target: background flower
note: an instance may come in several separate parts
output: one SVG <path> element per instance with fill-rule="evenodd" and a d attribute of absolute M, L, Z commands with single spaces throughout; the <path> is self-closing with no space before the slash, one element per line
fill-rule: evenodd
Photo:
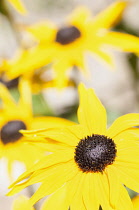
<path fill-rule="evenodd" d="M 57 127 L 62 126 L 67 124 L 71 125 L 73 123 L 68 121 L 63 119 L 63 120 L 52 117 L 34 117 L 32 112 L 32 99 L 30 86 L 28 81 L 22 80 L 19 85 L 19 91 L 20 95 L 18 103 L 16 103 L 10 94 L 8 90 L 3 84 L 0 84 L 0 98 L 2 99 L 3 105 L 0 111 L 1 112 L 0 119 L 0 158 L 6 158 L 8 163 L 8 167 L 10 175 L 14 161 L 17 160 L 23 162 L 27 168 L 31 166 L 35 161 L 39 160 L 42 156 L 46 155 L 45 149 L 39 144 L 35 147 L 27 142 L 26 138 L 23 137 L 19 130 L 24 129 L 33 129 L 53 127 Z"/>
<path fill-rule="evenodd" d="M 16 77 L 22 74 L 30 74 L 34 72 L 34 70 L 46 65 L 52 62 L 52 68 L 54 71 L 54 76 L 55 86 L 59 88 L 63 88 L 67 85 L 68 77 L 68 72 L 74 66 L 82 70 L 87 75 L 87 65 L 85 61 L 85 53 L 88 52 L 92 55 L 114 68 L 114 64 L 112 56 L 108 51 L 110 47 L 115 48 L 122 51 L 128 52 L 139 53 L 139 38 L 132 35 L 126 34 L 119 32 L 110 31 L 111 27 L 115 25 L 119 19 L 126 5 L 126 2 L 116 2 L 96 16 L 97 17 L 92 18 L 89 11 L 85 8 L 77 8 L 63 26 L 59 27 L 56 26 L 50 22 L 39 23 L 27 29 L 36 39 L 38 43 L 35 47 L 22 52 L 19 56 L 7 64 L 7 68 L 10 76 L 12 78 Z"/>

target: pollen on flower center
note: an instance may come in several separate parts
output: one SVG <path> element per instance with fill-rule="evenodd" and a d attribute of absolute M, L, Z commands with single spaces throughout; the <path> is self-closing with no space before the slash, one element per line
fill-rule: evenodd
<path fill-rule="evenodd" d="M 64 27 L 58 30 L 58 32 L 57 32 L 55 41 L 63 45 L 69 44 L 70 43 L 74 41 L 81 36 L 81 31 L 80 33 L 79 29 L 74 26 L 70 26 L 68 27 Z"/>
<path fill-rule="evenodd" d="M 75 155 L 74 157 L 75 161 L 79 167 L 83 172 L 103 172 L 106 167 L 106 166 L 110 165 L 114 162 L 116 155 L 117 149 L 116 151 L 116 146 L 114 142 L 111 138 L 105 137 L 107 136 L 94 134 L 91 136 L 86 137 L 88 138 L 82 139 L 81 139 L 79 143 L 76 147 L 75 151 Z"/>
<path fill-rule="evenodd" d="M 22 137 L 22 135 L 19 131 L 19 130 L 24 129 L 26 129 L 26 126 L 24 122 L 19 120 L 12 120 L 14 121 L 10 121 L 7 123 L 2 127 L 0 132 L 1 140 L 3 143 L 4 144 L 10 143 L 14 142 L 18 140 Z"/>

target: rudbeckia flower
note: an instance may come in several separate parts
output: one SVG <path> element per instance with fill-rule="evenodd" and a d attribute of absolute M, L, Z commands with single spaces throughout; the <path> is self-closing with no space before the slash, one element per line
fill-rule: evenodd
<path fill-rule="evenodd" d="M 22 195 L 20 196 L 15 200 L 14 201 L 13 205 L 12 210 L 35 210 L 31 205 L 29 202 L 29 199 L 26 197 Z"/>
<path fill-rule="evenodd" d="M 60 118 L 50 117 L 33 117 L 31 99 L 31 92 L 29 82 L 21 79 L 19 86 L 20 97 L 18 103 L 16 103 L 6 87 L 2 84 L 0 84 L 0 99 L 2 99 L 2 107 L 0 110 L 0 158 L 6 158 L 8 163 L 9 174 L 11 175 L 12 166 L 15 160 L 19 161 L 25 164 L 28 169 L 33 163 L 46 154 L 45 154 L 43 146 L 39 145 L 35 147 L 27 142 L 25 137 L 18 131 L 21 129 L 28 129 L 45 128 L 53 126 L 59 127 L 67 124 L 71 125 L 73 123 L 66 120 L 61 120 Z"/>
<path fill-rule="evenodd" d="M 12 5 L 19 13 L 24 14 L 26 13 L 26 10 L 23 4 L 23 2 L 22 4 L 20 0 L 8 0 Z"/>
<path fill-rule="evenodd" d="M 68 79 L 68 70 L 75 66 L 82 70 L 86 75 L 87 71 L 88 73 L 85 60 L 85 53 L 87 52 L 114 68 L 114 63 L 112 57 L 108 51 L 109 47 L 116 49 L 127 52 L 139 53 L 139 38 L 131 35 L 118 32 L 110 31 L 110 29 L 114 24 L 118 22 L 125 7 L 127 3 L 124 1 L 117 1 L 114 3 L 99 14 L 92 18 L 90 13 L 88 9 L 84 8 L 77 8 L 70 17 L 69 17 L 64 25 L 60 27 L 56 26 L 52 23 L 48 22 L 43 22 L 36 24 L 26 29 L 29 31 L 38 42 L 38 45 L 31 49 L 20 54 L 19 59 L 13 59 L 9 64 L 9 75 L 12 77 L 16 77 L 20 74 L 26 74 L 33 69 L 39 68 L 51 62 L 54 73 L 54 79 L 57 87 L 61 88 L 65 86 Z"/>
<path fill-rule="evenodd" d="M 12 190 L 8 194 L 13 195 L 26 187 L 35 183 L 42 183 L 30 200 L 31 204 L 33 204 L 42 198 L 49 195 L 48 199 L 45 204 L 45 209 L 50 210 L 54 209 L 61 210 L 75 209 L 88 210 L 92 209 L 97 210 L 101 204 L 102 210 L 110 210 L 114 209 L 118 210 L 125 209 L 131 210 L 133 208 L 131 200 L 124 185 L 136 191 L 139 191 L 139 138 L 139 128 L 135 127 L 139 125 L 139 114 L 135 113 L 126 115 L 119 117 L 108 129 L 106 126 L 106 111 L 92 89 L 86 89 L 83 85 L 79 85 L 80 103 L 78 110 L 78 116 L 79 124 L 59 129 L 48 129 L 32 131 L 23 131 L 24 135 L 39 141 L 39 138 L 43 138 L 52 153 L 46 157 L 43 158 L 29 170 L 22 174 L 11 186 Z M 25 182 L 20 183 L 18 182 L 25 180 Z"/>

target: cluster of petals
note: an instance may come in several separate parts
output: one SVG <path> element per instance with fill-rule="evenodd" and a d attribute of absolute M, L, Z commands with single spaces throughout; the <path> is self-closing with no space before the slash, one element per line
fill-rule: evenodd
<path fill-rule="evenodd" d="M 44 145 L 39 144 L 36 146 L 28 143 L 27 139 L 21 134 L 19 132 L 20 129 L 27 129 L 29 130 L 43 128 L 57 127 L 62 126 L 66 124 L 69 125 L 74 124 L 67 120 L 54 117 L 47 117 L 43 116 L 39 117 L 34 117 L 32 107 L 32 95 L 30 86 L 29 81 L 21 79 L 19 85 L 19 99 L 17 103 L 11 95 L 10 91 L 2 84 L 0 84 L 0 99 L 2 99 L 2 106 L 0 109 L 0 158 L 5 158 L 8 164 L 9 175 L 11 175 L 13 163 L 16 161 L 22 162 L 28 169 L 36 161 L 45 155 L 46 151 L 44 148 Z"/>
<path fill-rule="evenodd" d="M 127 52 L 139 53 L 139 38 L 135 36 L 128 34 L 111 30 L 114 25 L 119 21 L 124 10 L 127 5 L 127 1 L 117 1 L 94 17 L 91 16 L 90 12 L 87 8 L 81 7 L 77 8 L 66 20 L 63 26 L 59 27 L 49 21 L 39 22 L 25 29 L 31 34 L 32 38 L 36 41 L 36 45 L 26 50 L 22 50 L 18 52 L 15 58 L 7 62 L 5 66 L 8 72 L 8 76 L 12 79 L 21 75 L 26 75 L 28 78 L 33 79 L 33 76 L 36 70 L 42 67 L 51 63 L 51 68 L 53 71 L 52 77 L 53 85 L 59 88 L 62 88 L 66 86 L 69 79 L 70 70 L 75 67 L 78 67 L 86 76 L 89 75 L 86 58 L 86 54 L 90 54 L 101 61 L 109 65 L 112 69 L 115 66 L 113 57 L 110 52 L 111 48 L 122 51 Z"/>
<path fill-rule="evenodd" d="M 82 83 L 79 87 L 80 104 L 78 110 L 78 124 L 69 126 L 65 126 L 62 128 L 54 128 L 31 131 L 21 131 L 31 141 L 44 142 L 48 151 L 50 151 L 50 154 L 43 158 L 36 164 L 24 173 L 10 186 L 11 190 L 7 195 L 13 195 L 30 185 L 37 183 L 41 183 L 40 186 L 31 198 L 30 202 L 32 205 L 42 198 L 49 195 L 44 208 L 48 210 L 56 209 L 61 210 L 76 209 L 89 210 L 91 209 L 98 210 L 100 205 L 103 210 L 119 210 L 124 209 L 133 210 L 133 205 L 125 186 L 139 193 L 139 141 L 138 143 L 139 135 L 139 114 L 135 113 L 127 114 L 117 118 L 109 128 L 107 128 L 107 123 L 106 110 L 97 97 L 93 89 L 86 89 Z M 76 159 L 77 153 L 77 148 L 79 148 L 80 142 L 83 142 L 94 135 L 98 138 L 92 140 L 96 146 L 88 150 L 91 146 L 87 144 L 87 148 L 83 148 L 83 152 L 84 160 L 81 156 L 79 163 Z M 92 168 L 99 159 L 98 166 L 104 165 L 103 156 L 105 152 L 109 154 L 115 153 L 114 158 L 106 164 L 103 170 L 94 171 Z M 80 161 L 86 161 L 93 157 L 95 157 L 92 162 L 91 169 L 84 171 L 80 166 Z M 115 147 L 115 150 L 109 148 L 107 141 L 109 138 Z M 98 141 L 99 137 L 105 137 L 99 141 Z M 87 152 L 91 150 L 91 154 Z M 86 155 L 84 151 L 87 151 Z"/>

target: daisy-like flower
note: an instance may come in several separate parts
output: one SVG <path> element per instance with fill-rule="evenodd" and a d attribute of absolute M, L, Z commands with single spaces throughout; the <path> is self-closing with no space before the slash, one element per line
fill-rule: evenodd
<path fill-rule="evenodd" d="M 18 180 L 11 185 L 12 189 L 9 193 L 9 195 L 13 195 L 26 187 L 35 183 L 42 183 L 30 200 L 32 205 L 33 204 L 49 194 L 49 197 L 45 204 L 45 209 L 50 210 L 54 209 L 63 210 L 67 210 L 69 209 L 74 210 L 78 209 L 85 210 L 98 210 L 101 204 L 102 210 L 110 210 L 114 209 L 118 210 L 125 209 L 131 210 L 133 208 L 131 200 L 124 185 L 136 191 L 139 191 L 139 138 L 139 128 L 135 127 L 139 125 L 139 114 L 135 113 L 125 115 L 120 117 L 108 128 L 106 128 L 106 111 L 92 89 L 87 89 L 82 85 L 79 86 L 80 102 L 78 113 L 79 124 L 60 129 L 52 129 L 33 131 L 24 131 L 24 135 L 36 139 L 43 138 L 52 153 L 41 160 L 29 170 L 19 177 Z M 18 182 L 25 180 L 25 182 L 20 183 Z M 50 140 L 45 141 L 46 138 Z"/>
<path fill-rule="evenodd" d="M 10 77 L 16 77 L 22 74 L 28 74 L 29 71 L 39 68 L 52 62 L 52 68 L 54 71 L 54 78 L 56 85 L 60 88 L 65 87 L 68 79 L 68 70 L 75 66 L 82 70 L 85 73 L 87 73 L 85 61 L 85 52 L 89 52 L 89 53 L 103 61 L 112 67 L 114 67 L 114 63 L 112 57 L 107 50 L 111 47 L 123 51 L 128 52 L 139 53 L 139 38 L 131 35 L 118 32 L 110 31 L 110 29 L 119 19 L 127 3 L 124 1 L 117 1 L 99 14 L 96 17 L 92 18 L 90 12 L 84 8 L 80 8 L 76 9 L 63 26 L 59 27 L 49 22 L 44 22 L 36 24 L 31 27 L 27 28 L 27 29 L 33 36 L 38 42 L 38 45 L 29 50 L 25 51 L 22 53 L 8 64 L 9 72 Z"/>
<path fill-rule="evenodd" d="M 0 84 L 0 99 L 2 99 L 2 107 L 0 110 L 0 158 L 6 158 L 8 163 L 9 174 L 11 175 L 12 166 L 15 160 L 19 161 L 24 163 L 27 168 L 29 167 L 36 161 L 40 158 L 45 155 L 46 151 L 44 153 L 44 148 L 39 144 L 35 147 L 27 142 L 25 137 L 18 131 L 21 129 L 30 129 L 43 128 L 57 127 L 62 126 L 67 124 L 71 125 L 73 123 L 66 120 L 61 120 L 60 118 L 50 117 L 33 117 L 31 99 L 31 92 L 29 82 L 21 79 L 19 86 L 20 97 L 18 103 L 16 103 L 6 87 L 2 84 Z"/>
<path fill-rule="evenodd" d="M 8 0 L 8 3 L 9 1 L 12 5 L 19 13 L 24 14 L 26 13 L 26 10 L 23 4 L 20 0 Z"/>

